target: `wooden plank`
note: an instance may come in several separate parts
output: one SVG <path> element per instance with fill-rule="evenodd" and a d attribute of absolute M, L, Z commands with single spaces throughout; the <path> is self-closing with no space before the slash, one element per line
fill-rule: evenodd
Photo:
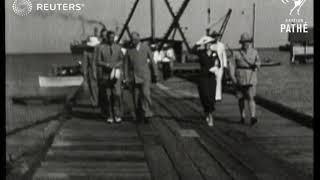
<path fill-rule="evenodd" d="M 242 162 L 237 159 L 234 158 L 228 153 L 218 144 L 211 139 L 204 135 L 203 135 L 202 131 L 198 131 L 201 135 L 201 139 L 199 139 L 199 143 L 203 145 L 206 150 L 219 162 L 233 179 L 242 180 L 250 180 L 258 179 L 251 170 L 242 164 Z"/>
<path fill-rule="evenodd" d="M 157 180 L 176 180 L 180 179 L 175 169 L 167 155 L 162 147 L 158 145 L 149 145 L 145 147 L 146 157 L 149 165 L 152 176 L 152 179 Z"/>
<path fill-rule="evenodd" d="M 301 132 L 301 136 L 307 136 L 312 137 L 312 134 L 300 126 L 285 119 L 279 116 L 269 112 L 262 108 L 260 110 L 258 107 L 258 111 L 263 111 L 263 117 L 270 118 L 274 118 L 272 119 L 264 120 L 264 122 L 259 123 L 258 126 L 253 129 L 245 126 L 241 126 L 234 124 L 228 124 L 221 122 L 215 122 L 219 125 L 218 129 L 221 130 L 221 136 L 226 136 L 226 135 L 234 141 L 241 143 L 250 137 L 255 138 L 272 137 L 276 138 L 287 137 L 291 137 L 295 135 L 297 131 Z M 173 96 L 179 98 L 183 98 L 183 94 L 168 93 L 158 92 L 161 90 L 157 90 L 156 93 L 161 94 L 161 98 L 167 100 L 171 100 L 167 104 L 166 109 L 173 114 L 180 114 L 181 110 L 179 111 L 175 109 L 182 107 L 185 109 L 188 109 L 187 105 L 192 108 L 196 111 L 201 112 L 200 106 L 198 101 L 182 101 L 176 102 L 169 99 L 171 98 L 165 98 L 168 96 Z M 229 104 L 222 107 L 218 106 L 217 114 L 222 115 L 224 120 L 234 113 L 229 112 L 236 112 L 232 110 L 237 108 L 236 103 L 229 102 Z M 290 148 L 285 145 L 277 149 L 277 145 L 275 143 L 273 148 L 278 150 L 279 152 L 286 153 L 284 152 Z M 308 155 L 306 149 L 302 150 L 300 150 L 305 152 L 301 154 L 300 160 L 305 159 L 304 162 L 308 161 Z M 286 171 L 287 166 L 291 166 L 287 163 L 283 163 L 286 164 L 281 167 Z M 299 155 L 295 155 L 291 158 L 294 162 L 294 156 L 300 157 Z M 284 128 L 289 128 L 289 131 L 283 131 Z M 277 159 L 282 159 L 278 154 Z M 267 144 L 261 144 L 266 148 Z M 245 152 L 244 150 L 240 149 L 239 151 Z M 310 143 L 306 143 L 305 145 L 310 145 Z M 269 129 L 273 129 L 271 133 Z M 286 144 L 286 142 L 282 142 L 282 144 Z M 268 152 L 268 156 L 270 156 L 270 152 Z M 272 144 L 269 148 L 272 149 Z M 257 154 L 256 159 L 259 159 Z M 290 159 L 285 161 L 290 162 Z M 290 147 L 295 148 L 294 145 Z M 295 149 L 299 151 L 299 148 Z M 270 172 L 269 176 L 272 174 Z"/>
<path fill-rule="evenodd" d="M 96 131 L 98 130 L 93 131 L 93 129 L 89 130 L 81 130 L 83 131 L 74 130 L 68 129 L 70 130 L 64 129 L 63 129 L 59 132 L 59 136 L 65 137 L 72 136 L 90 136 L 93 138 L 98 137 L 134 137 L 138 136 L 136 132 L 128 131 L 130 132 L 118 131 L 107 130 L 101 131 Z M 99 133 L 94 133 L 97 132 Z"/>
<path fill-rule="evenodd" d="M 48 166 L 42 167 L 39 169 L 38 170 L 39 172 L 44 171 L 49 172 L 53 172 L 68 173 L 66 174 L 73 173 L 79 173 L 86 172 L 92 174 L 101 173 L 105 173 L 105 174 L 109 173 L 111 174 L 116 172 L 120 173 L 121 172 L 125 174 L 126 173 L 144 173 L 148 174 L 149 173 L 149 169 L 146 167 L 133 167 L 123 166 L 125 167 L 119 166 L 109 166 L 103 167 L 91 166 L 93 167 L 85 166 L 78 166 L 74 167 L 70 166 L 66 166 L 62 164 L 59 166 Z"/>
<path fill-rule="evenodd" d="M 168 91 L 157 89 L 159 88 L 155 88 L 155 91 L 154 89 L 155 94 L 161 96 L 161 95 L 165 97 L 167 97 L 165 98 L 161 98 L 161 99 L 166 101 L 162 103 L 165 104 L 167 104 L 168 103 L 172 105 L 171 103 L 177 104 L 178 102 L 173 98 L 167 98 L 168 97 L 169 97 L 173 94 L 171 93 L 166 92 Z M 194 109 L 187 106 L 181 106 L 181 101 L 179 101 L 179 105 L 173 106 L 175 107 L 171 110 L 179 110 L 180 112 L 179 114 L 175 114 L 175 115 L 180 116 L 180 113 L 183 112 L 183 114 L 187 116 L 187 114 L 192 115 L 197 114 L 197 110 L 196 112 Z"/>
<path fill-rule="evenodd" d="M 168 154 L 174 165 L 175 169 L 177 169 L 178 174 L 180 178 L 180 179 L 189 180 L 196 180 L 194 179 L 200 180 L 204 178 L 202 176 L 190 159 L 186 153 L 185 154 L 184 148 L 175 138 L 174 134 L 169 130 L 168 129 L 165 125 L 161 123 L 161 119 L 157 118 L 156 119 L 152 121 L 152 125 L 157 129 L 159 130 L 160 137 Z"/>
<path fill-rule="evenodd" d="M 125 161 L 143 162 L 145 161 L 145 157 L 143 152 L 139 151 L 130 151 L 132 152 L 124 151 L 100 151 L 94 152 L 90 151 L 70 152 L 62 152 L 55 151 L 53 152 L 49 152 L 46 157 L 46 161 L 56 161 L 61 162 L 76 161 L 80 160 L 85 161 Z"/>
<path fill-rule="evenodd" d="M 159 137 L 159 131 L 149 124 L 141 124 L 137 126 L 138 133 L 140 136 L 144 144 L 144 150 L 146 158 L 151 174 L 152 179 L 157 180 L 178 180 L 179 178 L 174 168 L 174 167 L 169 159 L 162 146 Z"/>
<path fill-rule="evenodd" d="M 143 143 L 145 149 L 148 145 L 160 145 L 159 134 L 159 133 L 154 127 L 149 124 L 138 124 L 136 128 L 137 128 L 138 135 L 141 139 Z"/>
<path fill-rule="evenodd" d="M 53 144 L 47 153 L 44 161 L 36 172 L 34 179 L 109 179 L 150 179 L 150 173 L 146 161 L 142 143 L 138 135 L 134 125 L 130 123 L 126 123 L 114 125 L 108 125 L 100 121 L 86 121 L 78 119 L 72 119 L 65 124 L 54 140 Z"/>
<path fill-rule="evenodd" d="M 201 173 L 205 178 L 206 179 L 216 179 L 223 180 L 223 179 L 227 180 L 232 179 L 232 178 L 228 172 L 229 171 L 226 171 L 224 166 L 221 166 L 221 164 L 210 156 L 210 154 L 200 146 L 195 138 L 182 138 L 181 142 L 182 142 L 189 156 L 192 160 L 193 162 L 198 168 Z"/>
<path fill-rule="evenodd" d="M 136 144 L 131 145 L 129 144 L 104 144 L 104 145 L 95 143 L 97 144 L 90 144 L 90 146 L 86 145 L 88 144 L 75 145 L 71 144 L 72 145 L 59 146 L 55 145 L 50 148 L 54 151 L 57 150 L 61 150 L 72 151 L 77 150 L 92 151 L 104 149 L 109 151 L 118 150 L 137 151 L 143 151 L 143 146 L 140 144 L 136 145 Z"/>
<path fill-rule="evenodd" d="M 66 125 L 63 129 L 65 131 L 80 133 L 82 132 L 87 133 L 91 131 L 92 135 L 96 133 L 92 133 L 92 129 L 100 133 L 101 132 L 108 132 L 113 131 L 121 133 L 127 132 L 130 134 L 136 133 L 135 129 L 132 129 L 135 127 L 125 127 L 120 124 L 110 125 L 104 122 L 92 120 L 91 121 L 81 122 L 81 121 L 76 124 L 76 123 Z"/>
<path fill-rule="evenodd" d="M 283 151 L 296 151 L 301 153 L 306 152 L 313 152 L 313 138 L 309 136 L 296 136 L 292 137 L 269 137 L 255 138 L 254 141 L 259 144 L 263 144 L 267 149 L 272 149 L 275 151 L 279 151 L 280 153 Z"/>
<path fill-rule="evenodd" d="M 86 129 L 93 129 L 97 128 L 99 131 L 102 130 L 106 131 L 111 130 L 131 131 L 135 131 L 135 126 L 133 123 L 129 122 L 123 122 L 120 124 L 109 124 L 105 121 L 102 119 L 93 119 L 96 117 L 91 117 L 91 119 L 89 118 L 86 119 L 74 118 L 73 119 L 68 121 L 68 123 L 64 124 L 63 129 L 77 129 L 81 130 Z"/>
<path fill-rule="evenodd" d="M 38 171 L 32 179 L 35 180 L 53 180 L 51 179 L 60 180 L 89 180 L 87 179 L 94 180 L 144 180 L 150 180 L 150 174 L 144 172 L 140 172 L 136 173 L 137 172 L 129 173 L 131 172 L 126 173 L 120 172 L 106 173 L 102 172 L 98 173 L 90 173 L 85 171 L 79 172 L 70 173 L 52 172 L 48 172 L 44 170 L 40 170 L 42 171 Z"/>
<path fill-rule="evenodd" d="M 144 155 L 142 151 L 138 151 L 118 150 L 109 150 L 107 151 L 103 149 L 99 150 L 92 150 L 88 151 L 84 150 L 72 150 L 72 151 L 56 149 L 51 149 L 47 152 L 47 156 L 57 156 L 57 157 L 61 156 L 73 158 L 74 157 L 104 157 L 115 156 L 119 156 L 120 159 L 122 155 L 124 159 L 126 157 L 134 157 L 143 159 L 144 157 Z"/>
<path fill-rule="evenodd" d="M 175 132 L 177 141 L 181 143 L 191 160 L 195 165 L 201 174 L 205 179 L 232 179 L 232 178 L 228 172 L 229 171 L 226 171 L 224 167 L 220 165 L 218 161 L 210 156 L 210 155 L 199 143 L 198 138 L 188 138 L 180 136 L 181 127 L 176 123 L 177 122 L 166 120 L 161 121 L 173 132 Z"/>
<path fill-rule="evenodd" d="M 78 146 L 94 146 L 98 145 L 105 146 L 111 145 L 109 146 L 119 146 L 123 145 L 132 146 L 138 146 L 142 145 L 142 142 L 137 139 L 137 138 L 133 140 L 131 139 L 125 139 L 121 138 L 120 141 L 118 137 L 118 139 L 113 138 L 109 138 L 109 141 L 108 139 L 104 139 L 101 141 L 94 140 L 96 141 L 88 140 L 71 140 L 73 141 L 64 140 L 54 141 L 54 142 L 51 147 L 53 148 L 57 147 L 61 147 Z"/>
<path fill-rule="evenodd" d="M 43 168 L 47 168 L 47 167 L 52 169 L 53 168 L 68 168 L 70 167 L 75 168 L 79 167 L 80 168 L 92 168 L 103 169 L 103 168 L 110 169 L 108 168 L 113 169 L 122 168 L 122 169 L 126 168 L 131 169 L 148 169 L 146 162 L 113 162 L 115 161 L 107 162 L 109 161 L 102 162 L 98 162 L 78 161 L 66 162 L 62 163 L 53 161 L 45 161 L 41 163 L 41 167 Z"/>
<path fill-rule="evenodd" d="M 298 170 L 284 162 L 274 158 L 260 150 L 253 142 L 248 139 L 244 140 L 240 142 L 234 140 L 222 134 L 217 130 L 214 131 L 204 127 L 200 129 L 205 132 L 209 136 L 221 145 L 227 151 L 253 171 L 255 172 L 256 176 L 260 179 L 275 179 L 273 178 L 280 179 L 310 179 L 310 177 L 302 172 L 298 171 Z"/>
<path fill-rule="evenodd" d="M 70 142 L 77 141 L 83 141 L 102 142 L 111 141 L 128 142 L 138 142 L 140 141 L 139 137 L 103 137 L 105 136 L 99 137 L 81 136 L 63 136 L 65 137 L 60 136 L 55 139 L 55 140 L 72 141 Z"/>

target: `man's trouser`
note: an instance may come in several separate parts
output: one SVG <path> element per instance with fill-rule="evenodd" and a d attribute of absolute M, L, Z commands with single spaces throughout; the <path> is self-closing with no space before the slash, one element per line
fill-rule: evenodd
<path fill-rule="evenodd" d="M 151 96 L 150 87 L 151 83 L 147 81 L 142 83 L 137 83 L 135 86 L 135 93 L 134 97 L 135 97 L 136 113 L 138 113 L 138 116 L 149 117 L 153 116 L 153 112 L 151 110 Z"/>
<path fill-rule="evenodd" d="M 99 91 L 99 105 L 103 114 L 107 117 L 113 117 L 111 118 L 117 117 L 121 117 L 122 115 L 121 93 L 121 81 L 119 80 L 111 80 L 101 79 L 98 81 Z"/>
<path fill-rule="evenodd" d="M 163 76 L 164 80 L 165 80 L 171 77 L 172 75 L 172 68 L 171 70 L 172 66 L 170 62 L 162 62 Z"/>

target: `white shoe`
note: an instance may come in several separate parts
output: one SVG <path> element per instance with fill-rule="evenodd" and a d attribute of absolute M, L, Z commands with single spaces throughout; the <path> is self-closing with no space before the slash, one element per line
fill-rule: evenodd
<path fill-rule="evenodd" d="M 115 120 L 116 123 L 120 123 L 122 120 L 122 118 L 120 117 L 116 117 Z"/>
<path fill-rule="evenodd" d="M 114 122 L 113 118 L 107 118 L 107 122 L 111 124 L 112 123 Z"/>
<path fill-rule="evenodd" d="M 209 123 L 209 116 L 206 117 L 206 122 Z"/>
<path fill-rule="evenodd" d="M 211 113 L 208 117 L 209 121 L 208 119 L 208 126 L 211 127 L 213 126 L 213 117 Z"/>

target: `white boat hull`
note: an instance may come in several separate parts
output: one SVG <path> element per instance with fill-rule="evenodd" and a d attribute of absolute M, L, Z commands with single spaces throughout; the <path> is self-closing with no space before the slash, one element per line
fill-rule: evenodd
<path fill-rule="evenodd" d="M 77 86 L 81 86 L 84 81 L 84 80 L 83 76 L 68 76 L 60 77 L 56 76 L 52 77 L 48 76 L 39 76 L 39 86 L 42 87 L 62 87 Z"/>

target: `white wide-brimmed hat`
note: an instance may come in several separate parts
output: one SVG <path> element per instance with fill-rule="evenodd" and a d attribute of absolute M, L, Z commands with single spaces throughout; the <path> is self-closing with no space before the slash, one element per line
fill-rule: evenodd
<path fill-rule="evenodd" d="M 93 47 L 99 45 L 100 43 L 99 39 L 97 37 L 91 36 L 93 37 L 89 37 L 89 42 L 88 40 L 87 45 Z"/>
<path fill-rule="evenodd" d="M 204 45 L 211 42 L 215 41 L 216 39 L 209 36 L 202 36 L 204 37 L 200 38 L 201 39 L 197 41 L 196 44 L 197 45 Z"/>

